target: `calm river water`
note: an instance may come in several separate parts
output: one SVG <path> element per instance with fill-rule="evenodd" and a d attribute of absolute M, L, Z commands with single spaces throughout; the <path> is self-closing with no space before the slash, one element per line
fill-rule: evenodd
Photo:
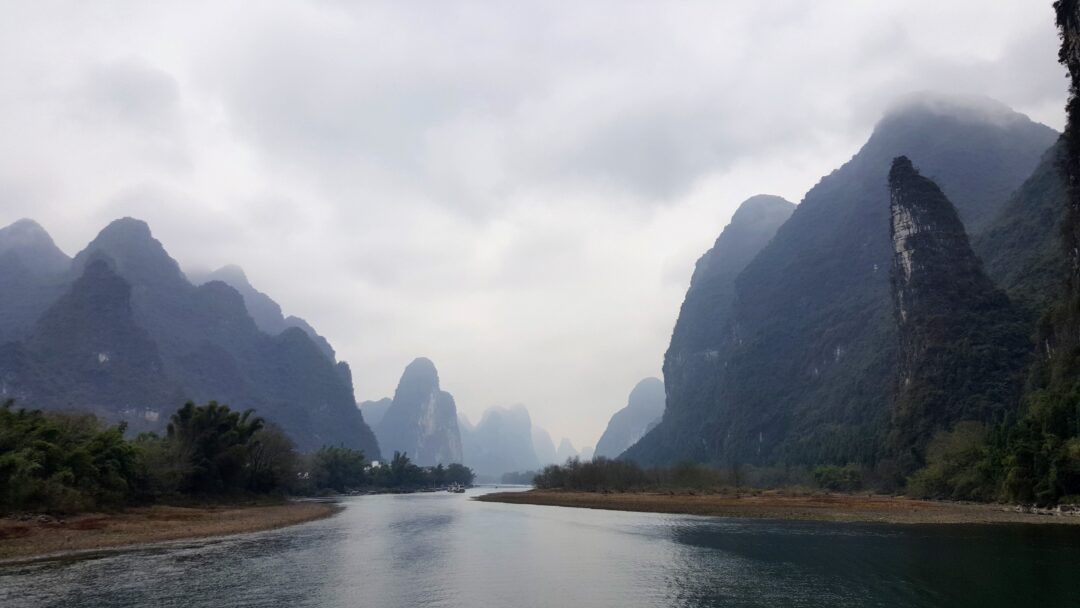
<path fill-rule="evenodd" d="M 0 606 L 7 608 L 47 606 L 66 607 L 425 607 L 709 607 L 972 606 L 1045 607 L 1080 606 L 1080 527 L 1038 526 L 900 526 L 735 520 L 478 503 L 467 498 L 485 490 L 471 490 L 467 495 L 433 494 L 358 497 L 345 500 L 346 510 L 333 518 L 286 529 L 222 539 L 178 543 L 80 558 L 0 567 Z"/>

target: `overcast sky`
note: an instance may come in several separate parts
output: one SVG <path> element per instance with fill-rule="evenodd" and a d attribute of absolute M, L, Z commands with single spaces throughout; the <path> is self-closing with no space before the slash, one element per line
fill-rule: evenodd
<path fill-rule="evenodd" d="M 327 336 L 353 370 L 358 400 L 391 396 L 403 367 L 416 356 L 430 356 L 460 408 L 475 421 L 487 406 L 523 403 L 554 437 L 592 445 L 639 378 L 660 374 L 661 360 L 693 267 L 744 198 L 765 191 L 799 201 L 809 186 L 854 154 L 892 99 L 919 90 L 986 94 L 1060 130 L 1066 83 L 1058 65 L 1050 0 L 1002 0 L 611 2 L 60 2 L 0 2 L 0 225 L 28 216 L 40 221 L 69 255 L 79 250 L 110 220 L 126 215 L 142 218 L 185 269 L 241 264 L 254 284 Z"/>

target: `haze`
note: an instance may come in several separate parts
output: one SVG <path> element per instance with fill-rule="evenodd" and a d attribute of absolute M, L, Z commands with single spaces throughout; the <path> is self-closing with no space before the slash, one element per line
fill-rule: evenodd
<path fill-rule="evenodd" d="M 584 7 L 545 3 L 202 3 L 89 5 L 76 2 L 3 3 L 0 49 L 0 225 L 28 216 L 40 221 L 71 254 L 113 218 L 141 217 L 187 270 L 242 265 L 254 285 L 315 325 L 353 367 L 358 400 L 390 396 L 405 365 L 419 355 L 436 361 L 444 387 L 474 422 L 488 405 L 524 403 L 538 424 L 580 446 L 593 444 L 638 379 L 656 375 L 696 258 L 709 247 L 740 201 L 764 191 L 796 201 L 823 175 L 853 155 L 883 110 L 904 94 L 926 90 L 987 95 L 1060 130 L 1067 84 L 1058 65 L 1051 8 L 1032 11 L 1030 0 L 949 3 L 755 2 L 698 3 L 594 2 Z"/>

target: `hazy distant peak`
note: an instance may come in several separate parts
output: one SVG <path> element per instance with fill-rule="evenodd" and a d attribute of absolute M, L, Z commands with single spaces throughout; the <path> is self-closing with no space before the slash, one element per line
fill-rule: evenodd
<path fill-rule="evenodd" d="M 154 240 L 149 226 L 145 221 L 130 217 L 123 217 L 109 223 L 98 235 L 98 240 L 104 237 L 115 238 L 120 238 L 132 240 L 138 239 L 147 240 Z"/>
<path fill-rule="evenodd" d="M 419 357 L 415 359 L 406 367 L 401 379 L 401 384 L 420 382 L 429 383 L 438 386 L 439 381 L 437 370 L 433 362 L 429 359 L 425 357 Z"/>
<path fill-rule="evenodd" d="M 795 204 L 779 196 L 764 194 L 760 194 L 751 197 L 742 202 L 733 215 L 731 222 L 736 223 L 748 221 L 755 221 L 763 216 L 778 213 L 790 214 L 794 208 Z"/>
<path fill-rule="evenodd" d="M 894 121 L 929 115 L 996 124 L 1000 126 L 1020 122 L 1033 122 L 1025 115 L 1017 112 L 1005 104 L 989 97 L 978 95 L 966 95 L 924 91 L 905 95 L 887 109 L 879 125 L 888 124 Z"/>
<path fill-rule="evenodd" d="M 57 247 L 49 234 L 42 226 L 32 219 L 24 218 L 0 229 L 0 255 L 12 252 L 23 254 L 24 262 L 39 264 L 41 268 L 53 272 L 63 271 L 70 263 L 70 258 Z"/>
<path fill-rule="evenodd" d="M 644 406 L 648 407 L 657 402 L 663 403 L 665 393 L 664 384 L 660 379 L 653 377 L 648 377 L 638 382 L 632 390 L 628 399 L 628 405 L 631 407 Z"/>
<path fill-rule="evenodd" d="M 38 223 L 34 220 L 27 218 L 22 218 L 3 228 L 0 228 L 0 233 L 7 239 L 17 239 L 21 238 L 37 240 L 43 238 L 48 239 L 50 243 L 52 240 L 46 230 Z"/>
<path fill-rule="evenodd" d="M 220 280 L 236 287 L 243 286 L 252 287 L 244 271 L 240 266 L 233 264 L 227 264 L 210 273 L 209 276 L 210 280 Z"/>
<path fill-rule="evenodd" d="M 91 243 L 75 257 L 76 267 L 81 266 L 94 256 L 104 254 L 112 259 L 116 272 L 133 284 L 155 284 L 165 289 L 190 289 L 191 287 L 176 261 L 171 257 L 160 242 L 154 238 L 146 222 L 128 217 L 113 221 L 101 230 Z"/>
<path fill-rule="evenodd" d="M 566 461 L 567 459 L 579 456 L 579 452 L 573 445 L 569 439 L 564 437 L 560 442 L 556 451 L 556 456 L 557 462 L 562 463 Z"/>

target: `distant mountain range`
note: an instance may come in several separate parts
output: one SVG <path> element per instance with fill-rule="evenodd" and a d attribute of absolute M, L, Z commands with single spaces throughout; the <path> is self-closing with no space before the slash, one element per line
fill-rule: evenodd
<path fill-rule="evenodd" d="M 1053 298 L 1061 282 L 1060 228 L 1065 184 L 1056 165 L 1058 133 L 988 99 L 922 95 L 899 104 L 878 123 L 868 141 L 851 160 L 819 181 L 796 208 L 776 197 L 756 197 L 744 203 L 708 253 L 698 263 L 663 363 L 667 406 L 661 423 L 622 455 L 645 464 L 668 464 L 686 460 L 724 464 L 847 464 L 894 466 L 902 457 L 922 460 L 928 435 L 969 417 L 982 421 L 1001 413 L 1000 395 L 1017 389 L 1014 364 L 1016 332 L 987 308 L 976 324 L 997 327 L 992 348 L 1006 350 L 1002 360 L 978 359 L 984 350 L 940 350 L 949 333 L 927 329 L 952 314 L 956 333 L 970 318 L 943 294 L 915 298 L 935 311 L 922 308 L 909 324 L 897 323 L 891 279 L 894 255 L 890 215 L 889 173 L 895 158 L 905 156 L 921 175 L 933 180 L 956 219 L 946 226 L 934 215 L 939 234 L 963 234 L 963 245 L 942 248 L 948 263 L 928 262 L 932 268 L 953 265 L 956 272 L 911 285 L 939 285 L 955 280 L 969 286 L 963 301 L 1004 302 L 995 284 L 1017 302 L 999 305 L 1020 314 L 1025 353 L 1034 350 L 1025 337 L 1033 334 L 1039 305 Z M 933 373 L 921 363 L 912 377 L 925 379 L 924 390 L 951 391 L 941 369 L 964 369 L 970 383 L 962 399 L 979 406 L 910 405 L 913 389 L 898 390 L 895 372 L 910 352 L 913 344 L 946 357 Z"/>
<path fill-rule="evenodd" d="M 0 394 L 29 407 L 89 410 L 109 420 L 126 422 L 132 430 L 162 430 L 170 414 L 189 399 L 199 402 L 215 400 L 240 409 L 252 408 L 285 431 L 303 451 L 330 444 L 362 449 L 370 458 L 379 456 L 379 446 L 355 403 L 348 366 L 335 360 L 332 348 L 301 320 L 276 322 L 280 306 L 250 286 L 240 269 L 230 267 L 192 284 L 143 221 L 126 218 L 111 223 L 72 260 L 62 253 L 42 227 L 27 219 L 0 230 L 0 288 L 6 296 L 0 306 Z"/>

